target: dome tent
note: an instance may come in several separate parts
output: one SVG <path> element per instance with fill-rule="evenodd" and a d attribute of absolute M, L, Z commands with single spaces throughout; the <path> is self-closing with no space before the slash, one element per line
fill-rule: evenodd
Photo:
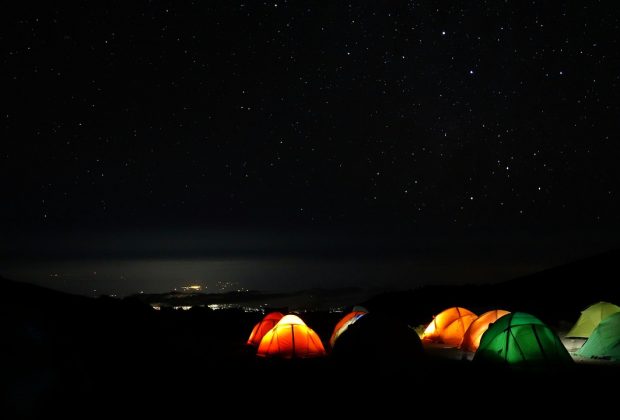
<path fill-rule="evenodd" d="M 325 350 L 319 336 L 302 321 L 298 316 L 290 314 L 285 316 L 270 330 L 265 335 L 261 341 L 257 351 L 257 356 L 264 357 L 279 357 L 287 359 L 296 358 L 308 358 L 324 356 Z"/>
<path fill-rule="evenodd" d="M 471 323 L 464 336 L 460 348 L 463 350 L 474 352 L 478 349 L 480 342 L 482 336 L 489 326 L 503 316 L 510 313 L 510 312 L 503 310 L 493 310 L 484 313 Z"/>
<path fill-rule="evenodd" d="M 422 339 L 428 342 L 437 342 L 455 346 L 459 346 L 468 327 L 477 317 L 473 312 L 461 307 L 452 307 L 443 311 L 436 316 L 434 318 L 424 331 Z"/>
<path fill-rule="evenodd" d="M 590 336 L 581 349 L 576 352 L 578 356 L 615 360 L 620 362 L 620 312 L 609 316 L 602 320 Z"/>
<path fill-rule="evenodd" d="M 333 348 L 335 343 L 338 338 L 351 324 L 355 323 L 358 319 L 367 314 L 367 311 L 352 311 L 344 316 L 335 326 L 329 342 L 331 347 Z"/>
<path fill-rule="evenodd" d="M 359 375 L 361 370 L 391 372 L 400 372 L 416 366 L 423 359 L 424 351 L 420 339 L 415 331 L 400 321 L 379 313 L 373 312 L 360 317 L 355 323 L 350 325 L 336 341 L 332 351 L 332 359 L 341 367 L 350 369 Z"/>
<path fill-rule="evenodd" d="M 527 313 L 517 312 L 505 315 L 492 324 L 482 336 L 479 347 L 474 356 L 474 362 L 480 362 L 527 366 L 535 366 L 539 365 L 572 363 L 572 358 L 555 333 L 539 319 Z"/>
<path fill-rule="evenodd" d="M 582 311 L 580 316 L 576 323 L 566 335 L 567 338 L 588 338 L 599 324 L 603 320 L 612 314 L 620 312 L 620 307 L 611 303 L 605 302 L 599 302 L 588 307 Z"/>
<path fill-rule="evenodd" d="M 253 346 L 258 346 L 261 340 L 267 332 L 273 328 L 284 316 L 281 312 L 271 312 L 263 317 L 261 321 L 255 325 L 248 339 L 247 344 Z"/>

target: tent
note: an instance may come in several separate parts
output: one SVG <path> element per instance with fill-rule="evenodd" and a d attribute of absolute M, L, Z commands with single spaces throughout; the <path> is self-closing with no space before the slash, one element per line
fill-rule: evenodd
<path fill-rule="evenodd" d="M 460 348 L 463 350 L 474 352 L 478 349 L 482 335 L 489 327 L 489 325 L 495 322 L 504 315 L 509 314 L 509 312 L 504 310 L 493 310 L 484 313 L 471 323 L 464 336 Z"/>
<path fill-rule="evenodd" d="M 351 324 L 355 323 L 358 319 L 367 314 L 367 311 L 352 311 L 344 316 L 336 325 L 334 329 L 329 342 L 331 347 L 333 348 L 335 343 L 338 338 Z"/>
<path fill-rule="evenodd" d="M 575 353 L 580 356 L 620 361 L 620 311 L 603 319 L 592 333 L 581 349 Z"/>
<path fill-rule="evenodd" d="M 474 362 L 482 362 L 526 366 L 534 366 L 538 365 L 572 363 L 572 359 L 556 334 L 541 321 L 532 315 L 525 313 L 518 312 L 505 315 L 492 324 L 482 336 L 479 347 L 474 356 Z"/>
<path fill-rule="evenodd" d="M 265 334 L 275 326 L 284 316 L 281 312 L 272 312 L 263 317 L 263 318 L 260 322 L 255 325 L 248 339 L 247 343 L 248 345 L 257 346 L 259 345 L 261 340 Z"/>
<path fill-rule="evenodd" d="M 318 335 L 303 322 L 298 316 L 289 314 L 285 316 L 270 330 L 265 335 L 261 341 L 257 351 L 257 356 L 264 357 L 270 357 L 274 356 L 288 359 L 295 358 L 308 358 L 324 356 L 325 352 L 323 345 Z"/>
<path fill-rule="evenodd" d="M 372 312 L 361 317 L 344 331 L 336 341 L 331 354 L 338 367 L 348 368 L 357 376 L 370 372 L 387 372 L 392 373 L 405 372 L 409 368 L 418 366 L 424 355 L 424 351 L 420 339 L 415 331 L 400 321 L 378 313 Z"/>
<path fill-rule="evenodd" d="M 581 312 L 581 315 L 573 327 L 565 336 L 569 338 L 588 338 L 599 324 L 602 320 L 615 313 L 620 312 L 620 307 L 616 305 L 606 302 L 599 302 L 590 306 Z"/>
<path fill-rule="evenodd" d="M 434 318 L 424 331 L 422 339 L 428 342 L 437 342 L 455 346 L 459 346 L 468 327 L 477 317 L 473 312 L 461 307 L 452 307 L 443 311 L 436 316 Z"/>

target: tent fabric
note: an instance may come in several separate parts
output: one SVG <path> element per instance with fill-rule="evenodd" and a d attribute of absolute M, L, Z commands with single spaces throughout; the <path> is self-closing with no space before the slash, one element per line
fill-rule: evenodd
<path fill-rule="evenodd" d="M 464 333 L 472 322 L 476 319 L 476 315 L 472 312 L 462 307 L 452 307 L 443 311 L 436 316 L 434 318 L 425 330 L 422 337 L 423 341 L 443 343 L 458 346 L 462 340 Z"/>
<path fill-rule="evenodd" d="M 358 319 L 367 314 L 367 311 L 352 311 L 344 316 L 336 325 L 330 338 L 329 342 L 331 347 L 333 348 L 337 339 L 351 324 L 355 323 Z"/>
<path fill-rule="evenodd" d="M 602 320 L 582 347 L 575 353 L 580 356 L 620 361 L 620 312 L 609 316 Z"/>
<path fill-rule="evenodd" d="M 611 303 L 605 302 L 599 302 L 590 306 L 581 312 L 581 315 L 573 327 L 566 335 L 567 338 L 588 338 L 599 324 L 604 319 L 613 314 L 620 312 L 620 307 Z"/>
<path fill-rule="evenodd" d="M 284 316 L 281 312 L 271 312 L 265 316 L 260 322 L 255 325 L 248 339 L 247 344 L 253 346 L 257 347 L 260 343 L 261 340 L 267 332 L 273 328 Z"/>
<path fill-rule="evenodd" d="M 541 321 L 532 315 L 525 313 L 517 312 L 503 316 L 490 326 L 482 336 L 480 345 L 474 356 L 474 362 L 481 362 L 525 366 L 535 366 L 539 365 L 572 363 L 572 359 L 556 334 Z"/>
<path fill-rule="evenodd" d="M 261 341 L 257 351 L 257 356 L 262 357 L 278 357 L 287 359 L 298 358 L 310 358 L 323 356 L 326 354 L 322 343 L 318 335 L 303 322 L 300 318 L 295 315 L 286 315 L 270 330 L 264 336 Z"/>
<path fill-rule="evenodd" d="M 501 310 L 491 310 L 481 315 L 471 323 L 464 336 L 460 348 L 463 350 L 474 352 L 478 349 L 482 335 L 489 327 L 489 325 L 497 321 L 501 317 L 510 313 L 509 311 Z"/>
<path fill-rule="evenodd" d="M 306 325 L 304 321 L 299 317 L 293 314 L 289 314 L 280 319 L 281 320 L 277 323 L 279 324 L 296 325 Z"/>
<path fill-rule="evenodd" d="M 467 314 L 458 318 L 442 330 L 440 334 L 440 342 L 447 345 L 457 347 L 461 345 L 465 333 L 469 327 L 478 317 L 474 314 Z"/>

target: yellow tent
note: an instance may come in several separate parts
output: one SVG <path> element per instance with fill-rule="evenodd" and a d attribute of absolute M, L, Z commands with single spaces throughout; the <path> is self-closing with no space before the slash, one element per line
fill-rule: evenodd
<path fill-rule="evenodd" d="M 566 337 L 577 338 L 588 338 L 599 324 L 602 320 L 615 313 L 620 312 L 620 307 L 611 303 L 605 302 L 599 302 L 590 306 L 581 312 L 581 315 L 573 327 L 566 335 Z"/>

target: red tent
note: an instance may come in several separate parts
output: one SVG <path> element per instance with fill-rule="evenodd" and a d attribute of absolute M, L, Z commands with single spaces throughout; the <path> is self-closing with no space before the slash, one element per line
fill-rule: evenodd
<path fill-rule="evenodd" d="M 259 345 L 261 340 L 267 332 L 273 328 L 284 316 L 281 312 L 271 312 L 264 317 L 260 322 L 255 325 L 251 333 L 247 342 L 248 345 L 257 346 Z"/>
<path fill-rule="evenodd" d="M 335 343 L 338 338 L 349 326 L 357 321 L 360 317 L 364 316 L 368 312 L 362 311 L 354 311 L 345 315 L 336 325 L 331 336 L 330 341 L 330 345 L 333 349 Z"/>

